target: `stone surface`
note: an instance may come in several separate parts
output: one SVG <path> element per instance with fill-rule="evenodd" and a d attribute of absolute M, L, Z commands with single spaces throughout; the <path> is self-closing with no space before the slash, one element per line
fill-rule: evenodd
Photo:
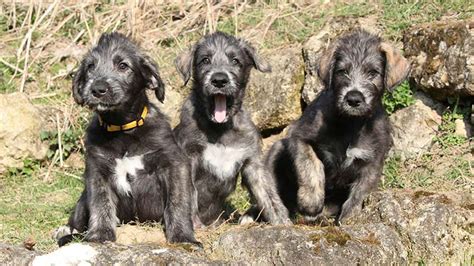
<path fill-rule="evenodd" d="M 436 193 L 428 191 L 396 190 L 374 191 L 366 200 L 361 213 L 352 218 L 342 226 L 313 226 L 299 225 L 287 227 L 283 226 L 254 225 L 246 226 L 226 225 L 228 229 L 221 233 L 204 232 L 199 231 L 197 235 L 205 244 L 202 250 L 191 249 L 186 245 L 172 245 L 163 243 L 160 237 L 147 244 L 138 244 L 131 240 L 130 244 L 108 243 L 103 245 L 86 243 L 74 243 L 44 255 L 18 247 L 0 245 L 0 264 L 23 264 L 43 265 L 48 264 L 65 265 L 108 264 L 135 265 L 176 263 L 183 264 L 220 264 L 224 263 L 262 265 L 272 264 L 283 265 L 334 265 L 357 264 L 382 265 L 391 264 L 412 264 L 422 261 L 427 264 L 457 264 L 469 262 L 474 252 L 474 241 L 472 233 L 472 227 L 474 223 L 474 201 L 472 193 Z M 150 234 L 162 230 L 156 227 Z M 137 232 L 144 231 L 139 228 Z M 131 225 L 127 230 L 132 230 Z"/>
<path fill-rule="evenodd" d="M 159 102 L 156 97 L 153 91 L 148 91 L 148 96 L 152 103 L 156 104 L 164 114 L 168 116 L 171 127 L 173 128 L 179 123 L 179 119 L 181 107 L 183 103 L 187 96 L 183 94 L 181 94 L 175 89 L 170 86 L 166 86 L 165 99 L 163 103 Z"/>
<path fill-rule="evenodd" d="M 39 253 L 34 251 L 31 251 L 19 246 L 14 246 L 0 243 L 0 265 L 27 265 L 32 261 L 35 256 L 39 255 Z"/>
<path fill-rule="evenodd" d="M 323 88 L 323 86 L 317 75 L 317 70 L 319 59 L 324 51 L 339 37 L 346 32 L 356 28 L 361 28 L 373 33 L 378 34 L 381 32 L 381 27 L 377 21 L 377 17 L 372 16 L 361 18 L 334 18 L 328 21 L 324 27 L 317 34 L 312 36 L 304 43 L 302 51 L 305 65 L 305 75 L 304 84 L 302 92 L 302 100 L 307 104 L 314 100 L 319 93 Z"/>
<path fill-rule="evenodd" d="M 434 110 L 427 105 L 430 101 L 426 98 L 418 98 L 413 105 L 397 111 L 389 117 L 393 128 L 392 135 L 394 143 L 391 154 L 401 155 L 402 159 L 414 157 L 427 151 L 433 143 L 433 139 L 441 122 L 441 116 Z"/>
<path fill-rule="evenodd" d="M 473 36 L 474 30 L 474 20 L 462 21 L 454 20 L 423 24 L 414 26 L 404 32 L 403 41 L 405 54 L 412 63 L 412 69 L 410 74 L 410 78 L 417 88 L 424 90 L 437 99 L 442 100 L 449 96 L 457 95 L 464 96 L 474 96 L 474 40 Z"/>
<path fill-rule="evenodd" d="M 45 159 L 48 146 L 40 141 L 40 133 L 43 127 L 43 120 L 38 110 L 29 100 L 25 93 L 13 93 L 11 94 L 0 94 L 0 173 L 11 167 L 22 167 L 24 159 L 30 157 L 36 159 Z"/>
<path fill-rule="evenodd" d="M 252 71 L 249 84 L 246 91 L 246 97 L 244 101 L 244 108 L 250 112 L 253 121 L 259 130 L 281 128 L 287 125 L 301 115 L 301 89 L 303 84 L 304 70 L 304 65 L 299 48 L 285 48 L 280 50 L 274 51 L 269 55 L 264 54 L 263 57 L 268 60 L 272 67 L 272 73 L 262 73 L 252 69 Z"/>

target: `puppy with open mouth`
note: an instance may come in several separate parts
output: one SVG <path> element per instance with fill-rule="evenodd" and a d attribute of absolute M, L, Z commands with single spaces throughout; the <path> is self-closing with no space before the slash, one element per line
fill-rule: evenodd
<path fill-rule="evenodd" d="M 271 71 L 270 66 L 256 54 L 255 50 L 245 41 L 221 32 L 217 32 L 204 37 L 187 52 L 177 58 L 176 65 L 186 84 L 193 76 L 193 87 L 190 95 L 182 107 L 179 125 L 174 130 L 177 141 L 191 159 L 194 190 L 193 195 L 193 219 L 195 227 L 211 224 L 222 218 L 226 198 L 235 190 L 238 176 L 241 172 L 243 184 L 249 191 L 256 206 L 255 210 L 264 220 L 273 224 L 281 224 L 290 223 L 287 211 L 276 192 L 275 184 L 262 162 L 261 137 L 249 115 L 242 107 L 246 87 L 252 67 L 264 73 Z M 240 222 L 247 222 L 256 216 L 246 215 Z"/>
<path fill-rule="evenodd" d="M 83 59 L 73 81 L 73 95 L 76 102 L 90 109 L 96 113 L 86 131 L 86 163 L 84 176 L 85 188 L 70 218 L 66 228 L 57 235 L 59 245 L 63 245 L 72 239 L 72 233 L 78 232 L 83 235 L 86 241 L 101 242 L 116 240 L 115 228 L 118 223 L 125 223 L 136 220 L 141 222 L 154 221 L 164 223 L 166 237 L 169 242 L 186 242 L 199 244 L 195 239 L 192 223 L 190 194 L 192 186 L 189 161 L 178 146 L 166 117 L 147 99 L 146 88 L 154 90 L 159 101 L 164 101 L 164 86 L 158 72 L 156 64 L 139 50 L 137 46 L 123 35 L 118 33 L 102 34 L 97 44 Z"/>

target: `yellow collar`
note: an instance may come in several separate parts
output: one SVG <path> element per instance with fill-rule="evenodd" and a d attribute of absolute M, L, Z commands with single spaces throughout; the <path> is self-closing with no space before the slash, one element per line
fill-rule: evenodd
<path fill-rule="evenodd" d="M 144 120 L 148 113 L 148 110 L 146 106 L 145 106 L 139 119 L 128 123 L 123 125 L 118 125 L 108 124 L 104 122 L 100 116 L 100 114 L 98 117 L 100 126 L 102 126 L 109 132 L 125 131 L 128 130 L 141 126 L 144 124 Z"/>

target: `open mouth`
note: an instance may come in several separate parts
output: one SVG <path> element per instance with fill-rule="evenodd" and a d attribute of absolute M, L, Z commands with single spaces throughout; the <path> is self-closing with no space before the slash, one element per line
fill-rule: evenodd
<path fill-rule="evenodd" d="M 229 112 L 228 111 L 232 105 L 233 99 L 231 96 L 229 96 L 222 94 L 216 94 L 211 96 L 210 102 L 211 102 L 212 119 L 217 123 L 223 123 L 227 122 L 229 116 Z"/>

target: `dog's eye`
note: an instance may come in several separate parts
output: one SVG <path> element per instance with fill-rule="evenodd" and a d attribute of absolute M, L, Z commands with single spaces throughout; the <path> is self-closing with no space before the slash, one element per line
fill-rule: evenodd
<path fill-rule="evenodd" d="M 205 58 L 201 61 L 202 63 L 203 64 L 210 64 L 210 59 L 209 58 Z"/>
<path fill-rule="evenodd" d="M 347 70 L 345 69 L 340 69 L 336 71 L 336 74 L 341 75 L 348 76 L 349 74 Z"/>
<path fill-rule="evenodd" d="M 93 63 L 91 63 L 86 66 L 87 71 L 90 71 L 94 69 L 95 68 L 95 64 Z"/>
<path fill-rule="evenodd" d="M 118 65 L 119 70 L 123 70 L 121 71 L 128 69 L 128 65 L 126 63 L 122 62 Z"/>
<path fill-rule="evenodd" d="M 370 77 L 370 78 L 374 78 L 380 73 L 378 71 L 374 70 L 370 70 L 368 73 Z"/>
<path fill-rule="evenodd" d="M 234 58 L 232 61 L 232 64 L 235 65 L 240 65 L 240 63 L 238 59 Z"/>

